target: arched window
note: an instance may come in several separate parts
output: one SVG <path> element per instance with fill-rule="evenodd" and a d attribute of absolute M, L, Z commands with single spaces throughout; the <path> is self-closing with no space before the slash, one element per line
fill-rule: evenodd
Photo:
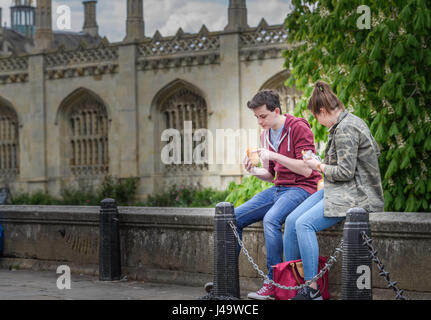
<path fill-rule="evenodd" d="M 263 85 L 261 89 L 271 89 L 277 91 L 280 97 L 281 107 L 282 105 L 282 111 L 293 115 L 297 103 L 300 99 L 303 94 L 294 87 L 292 88 L 285 86 L 285 82 L 289 77 L 289 71 L 283 71 L 276 75 L 270 79 Z"/>
<path fill-rule="evenodd" d="M 68 100 L 63 110 L 65 114 L 63 118 L 65 130 L 63 131 L 65 135 L 65 165 L 71 175 L 78 177 L 85 177 L 99 175 L 105 175 L 109 173 L 108 130 L 108 117 L 106 108 L 101 100 L 93 94 L 84 90 L 79 90 Z"/>
<path fill-rule="evenodd" d="M 168 173 L 176 173 L 193 171 L 197 169 L 201 170 L 208 169 L 208 164 L 202 164 L 198 165 L 194 163 L 190 164 L 185 164 L 184 144 L 185 122 L 190 121 L 193 134 L 198 129 L 206 129 L 208 125 L 207 120 L 207 106 L 205 100 L 200 96 L 189 89 L 185 88 L 181 88 L 167 98 L 160 108 L 160 112 L 162 113 L 165 123 L 165 128 L 178 130 L 181 134 L 182 147 L 181 150 L 181 164 L 176 164 L 166 165 L 166 169 Z M 193 140 L 192 145 L 192 153 L 195 147 L 202 142 Z"/>
<path fill-rule="evenodd" d="M 18 125 L 18 121 L 16 112 L 8 106 L 0 105 L 0 175 L 3 180 L 15 179 L 19 172 L 19 148 Z"/>

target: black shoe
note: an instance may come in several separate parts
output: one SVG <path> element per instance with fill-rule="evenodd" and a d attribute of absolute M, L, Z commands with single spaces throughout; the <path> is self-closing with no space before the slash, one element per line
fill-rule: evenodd
<path fill-rule="evenodd" d="M 297 295 L 291 299 L 289 300 L 323 300 L 323 299 L 320 293 L 319 287 L 316 289 L 314 289 L 309 286 L 306 286 L 304 287 L 298 291 Z"/>

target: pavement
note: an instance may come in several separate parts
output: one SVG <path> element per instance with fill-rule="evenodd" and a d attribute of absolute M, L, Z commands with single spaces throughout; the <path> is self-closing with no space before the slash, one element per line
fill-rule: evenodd
<path fill-rule="evenodd" d="M 54 272 L 46 271 L 8 270 L 0 269 L 0 300 L 197 300 L 206 294 L 203 287 L 193 287 L 136 281 L 100 281 L 95 277 L 80 274 L 71 274 L 71 284 L 70 289 L 58 289 L 57 284 L 57 280 L 61 275 Z"/>
<path fill-rule="evenodd" d="M 207 294 L 202 286 L 197 287 L 139 281 L 126 280 L 116 281 L 99 281 L 98 277 L 81 274 L 71 274 L 70 289 L 59 289 L 56 285 L 61 274 L 50 271 L 15 270 L 0 269 L 0 300 L 159 300 L 166 301 L 183 300 L 196 301 Z M 394 300 L 395 294 L 392 290 L 386 289 L 373 289 L 373 300 Z M 413 300 L 431 300 L 431 292 L 416 292 L 410 291 L 405 293 L 406 297 Z M 332 299 L 338 300 L 340 296 L 340 289 L 333 288 L 335 294 Z M 246 299 L 247 292 L 241 290 L 241 299 Z"/>

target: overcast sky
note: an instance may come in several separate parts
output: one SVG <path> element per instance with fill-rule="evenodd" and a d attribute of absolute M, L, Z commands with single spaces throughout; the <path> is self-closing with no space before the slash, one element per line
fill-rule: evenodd
<path fill-rule="evenodd" d="M 156 30 L 160 31 L 163 36 L 174 35 L 180 26 L 186 32 L 198 32 L 204 23 L 210 31 L 220 31 L 227 25 L 227 16 L 228 0 L 144 0 L 144 9 L 145 31 L 146 36 L 153 36 Z M 97 9 L 97 19 L 99 27 L 99 35 L 107 37 L 110 42 L 121 41 L 125 35 L 126 7 L 127 0 L 98 0 Z M 247 0 L 248 14 L 248 24 L 253 27 L 264 17 L 269 24 L 281 24 L 289 10 L 290 0 Z M 56 12 L 58 7 L 66 5 L 70 8 L 71 16 L 71 31 L 78 31 L 82 30 L 84 14 L 82 0 L 53 0 L 53 28 L 58 29 L 56 25 Z M 0 5 L 3 10 L 3 22 L 10 26 L 10 12 L 9 8 L 13 0 L 0 0 Z"/>

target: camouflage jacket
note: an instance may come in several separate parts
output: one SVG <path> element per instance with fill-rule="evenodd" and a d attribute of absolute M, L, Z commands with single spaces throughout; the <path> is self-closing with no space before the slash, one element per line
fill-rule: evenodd
<path fill-rule="evenodd" d="M 342 112 L 339 116 L 338 120 L 335 125 L 330 128 L 328 142 L 325 151 L 325 157 L 323 163 L 325 164 L 323 172 L 325 176 L 324 195 L 324 215 L 327 217 L 340 217 L 345 216 L 348 209 L 355 207 L 361 207 L 371 212 L 384 211 L 384 201 L 378 159 L 380 152 L 378 146 L 369 129 L 363 120 L 352 114 L 347 112 Z"/>

